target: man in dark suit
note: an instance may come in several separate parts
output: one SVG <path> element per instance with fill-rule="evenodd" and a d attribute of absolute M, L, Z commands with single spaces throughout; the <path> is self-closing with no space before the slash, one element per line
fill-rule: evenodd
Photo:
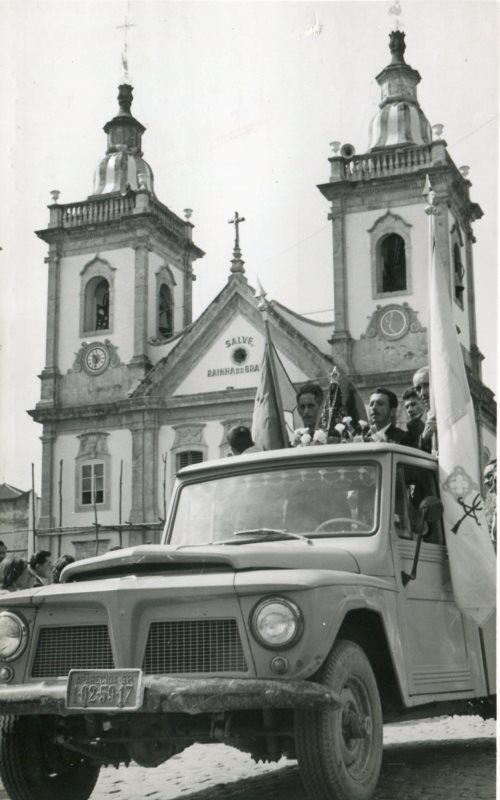
<path fill-rule="evenodd" d="M 410 387 L 404 391 L 402 398 L 408 419 L 406 426 L 408 435 L 408 440 L 406 443 L 410 446 L 430 452 L 430 448 L 428 440 L 423 440 L 422 437 L 426 425 L 425 420 L 427 412 L 426 407 L 414 388 Z"/>
<path fill-rule="evenodd" d="M 392 442 L 402 444 L 408 444 L 409 440 L 408 433 L 396 426 L 395 422 L 398 404 L 398 399 L 394 392 L 384 387 L 377 387 L 370 396 L 369 403 L 369 416 L 371 424 L 371 437 L 373 441 L 379 441 Z"/>

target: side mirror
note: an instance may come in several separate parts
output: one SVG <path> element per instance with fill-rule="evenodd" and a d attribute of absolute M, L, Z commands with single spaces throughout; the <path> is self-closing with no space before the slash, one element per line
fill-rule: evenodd
<path fill-rule="evenodd" d="M 442 502 L 436 496 L 426 496 L 421 502 L 419 508 L 420 514 L 424 516 L 424 521 L 431 523 L 439 521 L 443 517 L 444 509 Z"/>
<path fill-rule="evenodd" d="M 410 580 L 415 580 L 417 573 L 417 568 L 421 544 L 422 543 L 424 528 L 426 523 L 433 523 L 438 521 L 443 517 L 444 509 L 442 502 L 436 496 L 427 496 L 421 502 L 419 507 L 420 515 L 420 525 L 414 559 L 411 574 L 401 571 L 402 586 L 406 586 Z"/>

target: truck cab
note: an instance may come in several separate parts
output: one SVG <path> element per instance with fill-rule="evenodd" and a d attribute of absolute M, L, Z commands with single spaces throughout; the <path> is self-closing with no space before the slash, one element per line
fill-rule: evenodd
<path fill-rule="evenodd" d="M 493 618 L 482 629 L 462 615 L 455 603 L 440 508 L 436 458 L 417 450 L 385 442 L 318 446 L 244 455 L 191 466 L 179 472 L 161 544 L 116 551 L 66 566 L 60 584 L 0 596 L 0 713 L 4 715 L 0 740 L 0 776 L 13 800 L 41 800 L 57 787 L 61 800 L 90 798 L 101 764 L 135 762 L 153 768 L 192 743 L 221 741 L 249 752 L 256 759 L 296 758 L 310 800 L 331 796 L 349 800 L 372 797 L 381 767 L 383 722 L 451 713 L 493 713 L 495 686 Z"/>

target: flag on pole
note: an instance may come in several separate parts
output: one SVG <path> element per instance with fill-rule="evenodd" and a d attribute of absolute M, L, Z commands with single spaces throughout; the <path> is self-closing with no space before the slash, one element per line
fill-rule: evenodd
<path fill-rule="evenodd" d="M 267 450 L 284 448 L 290 446 L 290 435 L 293 423 L 287 422 L 286 418 L 293 419 L 294 410 L 296 406 L 296 392 L 276 351 L 270 337 L 268 325 L 266 321 L 266 339 L 263 359 L 260 374 L 260 381 L 255 398 L 252 425 L 252 437 L 258 449 Z"/>
<path fill-rule="evenodd" d="M 263 318 L 265 335 L 265 345 L 263 358 L 260 374 L 260 383 L 258 387 L 254 403 L 252 426 L 252 438 L 258 448 L 264 450 L 285 448 L 290 446 L 290 437 L 295 427 L 296 415 L 296 390 L 284 367 L 272 341 L 267 312 L 268 304 L 265 298 L 266 294 L 259 283 L 260 300 L 259 307 Z"/>
<path fill-rule="evenodd" d="M 431 189 L 426 212 L 429 216 L 430 244 L 429 350 L 430 354 L 430 385 L 436 417 L 439 440 L 439 478 L 444 509 L 444 524 L 453 588 L 456 602 L 461 611 L 481 626 L 487 621 L 495 607 L 496 556 L 489 535 L 480 488 L 480 469 L 475 415 L 460 346 L 453 318 L 448 273 L 439 255 L 436 243 L 436 231 L 438 210 L 435 204 L 435 194 Z"/>

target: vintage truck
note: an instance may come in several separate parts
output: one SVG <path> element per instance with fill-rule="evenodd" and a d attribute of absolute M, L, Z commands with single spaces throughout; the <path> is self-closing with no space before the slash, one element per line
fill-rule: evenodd
<path fill-rule="evenodd" d="M 461 614 L 454 601 L 438 489 L 436 458 L 416 450 L 389 443 L 311 446 L 239 456 L 191 466 L 179 472 L 162 543 L 125 549 L 66 566 L 61 584 L 0 595 L 0 776 L 11 800 L 84 800 L 91 796 L 101 765 L 137 763 L 153 768 L 195 742 L 223 742 L 250 753 L 255 760 L 297 759 L 306 794 L 314 800 L 367 800 L 375 790 L 381 764 L 384 722 L 451 713 L 493 715 L 495 694 L 494 619 L 481 629 Z"/>

